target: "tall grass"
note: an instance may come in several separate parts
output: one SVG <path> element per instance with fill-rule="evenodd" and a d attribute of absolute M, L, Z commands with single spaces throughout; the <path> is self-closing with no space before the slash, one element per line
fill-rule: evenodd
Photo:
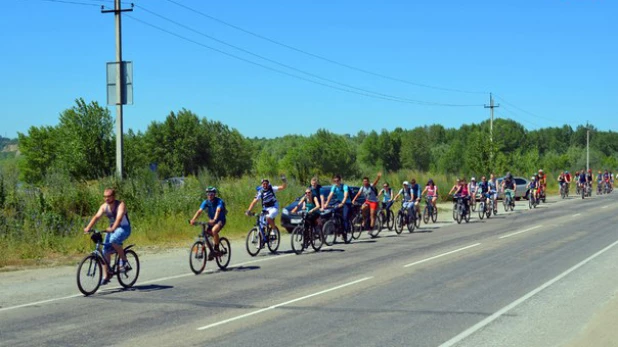
<path fill-rule="evenodd" d="M 49 173 L 41 188 L 20 185 L 15 171 L 4 168 L 0 174 L 0 267 L 43 261 L 52 258 L 65 258 L 83 254 L 91 250 L 92 244 L 82 231 L 84 227 L 103 201 L 103 190 L 108 187 L 117 188 L 117 197 L 126 202 L 132 226 L 132 233 L 128 242 L 144 246 L 170 246 L 187 245 L 198 232 L 197 228 L 190 226 L 187 221 L 192 217 L 205 197 L 204 191 L 207 186 L 216 186 L 228 209 L 227 222 L 223 234 L 231 238 L 242 238 L 253 225 L 255 219 L 244 216 L 244 212 L 256 194 L 256 188 L 260 183 L 260 178 L 249 176 L 238 178 L 217 178 L 205 171 L 197 175 L 184 178 L 184 184 L 169 183 L 159 180 L 152 172 L 144 171 L 131 178 L 119 181 L 111 177 L 89 182 L 72 182 L 66 173 L 56 171 Z M 438 186 L 442 200 L 446 200 L 446 194 L 458 177 L 451 175 L 422 173 L 408 169 L 384 174 L 380 184 L 387 182 L 396 190 L 400 188 L 403 181 L 414 178 L 422 187 L 431 177 Z M 287 189 L 276 194 L 282 208 L 302 194 L 304 187 L 309 183 L 290 180 Z M 361 178 L 344 178 L 344 182 L 350 185 L 360 185 Z M 557 192 L 557 185 L 554 178 L 550 177 L 550 191 Z M 321 177 L 321 184 L 330 185 L 330 177 Z M 96 226 L 101 229 L 107 227 L 107 221 L 103 220 Z M 376 172 L 368 172 L 371 182 L 375 178 Z M 274 186 L 280 184 L 277 179 L 273 179 Z"/>

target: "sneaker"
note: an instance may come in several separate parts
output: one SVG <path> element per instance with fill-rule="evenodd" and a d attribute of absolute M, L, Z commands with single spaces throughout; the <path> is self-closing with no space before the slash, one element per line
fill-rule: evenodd
<path fill-rule="evenodd" d="M 102 278 L 101 282 L 100 283 L 101 286 L 106 285 L 110 283 L 110 279 L 106 278 Z"/>
<path fill-rule="evenodd" d="M 215 256 L 215 254 L 214 254 L 215 252 L 209 252 L 208 256 L 208 260 L 210 261 L 214 260 Z"/>

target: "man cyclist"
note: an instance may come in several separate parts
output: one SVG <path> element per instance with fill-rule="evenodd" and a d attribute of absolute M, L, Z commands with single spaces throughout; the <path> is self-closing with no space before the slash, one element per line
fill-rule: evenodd
<path fill-rule="evenodd" d="M 130 236 L 131 230 L 131 225 L 129 219 L 125 202 L 121 201 L 115 199 L 115 189 L 108 188 L 104 190 L 104 202 L 100 207 L 89 223 L 84 229 L 85 234 L 89 233 L 98 220 L 104 215 L 109 219 L 109 227 L 105 229 L 106 235 L 103 245 L 103 254 L 109 265 L 110 257 L 113 251 L 117 252 L 120 259 L 119 264 L 120 271 L 130 270 L 123 247 L 123 242 Z M 101 285 L 105 285 L 109 283 L 110 279 L 113 274 L 111 269 L 108 270 L 107 266 L 103 266 L 103 277 L 101 281 Z"/>
<path fill-rule="evenodd" d="M 363 216 L 367 208 L 369 208 L 370 216 L 370 228 L 373 229 L 375 225 L 376 213 L 377 213 L 378 205 L 377 188 L 375 187 L 378 183 L 380 179 L 382 174 L 378 173 L 377 177 L 371 185 L 368 177 L 363 177 L 363 182 L 361 187 L 352 201 L 353 205 L 361 194 L 365 196 L 365 201 L 361 207 L 361 212 Z M 365 228 L 365 222 L 364 217 L 361 225 Z"/>
<path fill-rule="evenodd" d="M 337 203 L 337 207 L 342 208 L 342 213 L 344 224 L 345 230 L 349 230 L 349 213 L 351 206 L 351 201 L 352 189 L 347 185 L 342 183 L 341 175 L 335 175 L 332 180 L 333 184 L 330 192 L 326 200 L 325 204 L 321 206 L 322 210 L 328 207 L 332 199 L 334 196 Z"/>
<path fill-rule="evenodd" d="M 539 197 L 541 198 L 546 196 L 545 194 L 546 192 L 545 191 L 546 187 L 547 179 L 546 175 L 542 169 L 539 169 L 538 172 L 538 178 L 539 188 L 538 186 L 539 192 Z"/>
<path fill-rule="evenodd" d="M 311 184 L 309 188 L 314 196 L 318 197 L 319 203 L 320 201 L 320 206 L 324 205 L 325 200 L 325 196 L 322 193 L 322 189 L 321 191 L 322 186 L 319 183 L 318 177 L 313 177 L 311 180 Z"/>
<path fill-rule="evenodd" d="M 490 203 L 490 197 L 491 195 L 489 182 L 488 182 L 486 177 L 482 175 L 481 180 L 481 181 L 478 185 L 478 192 L 481 196 L 481 199 L 485 199 L 486 202 L 485 205 L 488 210 L 493 208 L 493 207 Z"/>
<path fill-rule="evenodd" d="M 509 196 L 511 200 L 511 204 L 514 205 L 515 203 L 516 184 L 515 183 L 512 174 L 508 171 L 502 183 L 502 190 L 505 195 L 505 199 L 508 195 Z"/>
<path fill-rule="evenodd" d="M 564 174 L 565 182 L 566 185 L 565 188 L 566 195 L 568 195 L 570 186 L 570 184 L 572 180 L 571 173 L 570 175 L 569 171 L 565 171 L 565 176 Z"/>
<path fill-rule="evenodd" d="M 584 195 L 586 195 L 587 179 L 588 178 L 586 173 L 585 170 L 581 170 L 578 179 L 578 185 L 580 189 L 580 191 L 582 190 L 584 191 Z"/>
<path fill-rule="evenodd" d="M 492 198 L 494 206 L 493 205 L 494 213 L 494 214 L 497 213 L 497 194 L 498 190 L 497 181 L 494 174 L 492 173 L 491 172 L 489 181 L 488 181 L 490 189 L 490 193 L 494 195 L 493 196 Z"/>
<path fill-rule="evenodd" d="M 224 201 L 221 198 L 217 197 L 217 188 L 210 186 L 206 188 L 207 199 L 203 201 L 191 220 L 189 224 L 194 225 L 198 217 L 206 210 L 209 218 L 207 232 L 212 234 L 214 243 L 214 249 L 217 254 L 219 251 L 219 234 L 226 224 L 226 210 Z M 217 255 L 210 252 L 207 260 L 213 260 Z"/>
<path fill-rule="evenodd" d="M 560 172 L 557 178 L 557 180 L 559 184 L 560 189 L 566 189 L 562 187 L 565 185 L 566 181 L 565 174 L 564 172 Z"/>
<path fill-rule="evenodd" d="M 536 175 L 532 176 L 531 175 L 531 179 L 527 187 L 528 191 L 529 189 L 529 194 L 534 196 L 535 200 L 538 201 L 539 195 L 539 186 Z"/>
<path fill-rule="evenodd" d="M 393 201 L 397 201 L 400 196 L 402 196 L 403 202 L 402 207 L 409 212 L 409 216 L 413 216 L 414 210 L 413 211 L 414 203 L 413 195 L 410 184 L 407 180 L 403 182 L 403 187 L 396 195 L 393 200 Z"/>
<path fill-rule="evenodd" d="M 590 193 L 592 193 L 593 176 L 592 171 L 591 169 L 588 169 L 588 171 L 586 175 L 586 183 Z"/>
<path fill-rule="evenodd" d="M 275 194 L 277 192 L 283 190 L 287 187 L 287 181 L 285 175 L 281 175 L 281 179 L 283 183 L 281 186 L 272 186 L 268 179 L 264 178 L 261 182 L 261 186 L 258 189 L 256 195 L 245 214 L 250 215 L 252 210 L 257 202 L 261 201 L 262 205 L 262 209 L 267 211 L 266 219 L 272 230 L 278 230 L 274 220 L 278 214 L 279 208 L 279 204 Z"/>

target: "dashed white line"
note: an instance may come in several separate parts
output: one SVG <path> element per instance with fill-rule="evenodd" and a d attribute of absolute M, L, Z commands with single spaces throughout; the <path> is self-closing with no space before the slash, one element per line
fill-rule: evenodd
<path fill-rule="evenodd" d="M 577 213 L 577 214 L 572 215 L 572 217 L 576 217 L 581 215 L 581 213 Z"/>
<path fill-rule="evenodd" d="M 474 247 L 478 246 L 482 243 L 478 243 L 471 245 L 458 249 L 441 254 L 428 258 L 415 262 L 405 265 L 404 268 L 410 267 L 416 265 L 432 260 L 448 255 L 461 251 Z"/>
<path fill-rule="evenodd" d="M 542 225 L 538 225 L 527 229 L 516 232 L 506 235 L 499 237 L 499 239 L 507 238 L 513 236 L 530 231 L 542 227 Z"/>
<path fill-rule="evenodd" d="M 607 205 L 600 208 L 605 209 L 609 207 L 609 205 Z"/>
<path fill-rule="evenodd" d="M 587 263 L 610 249 L 618 244 L 618 241 L 615 242 L 606 247 L 557 276 L 508 305 L 499 310 L 493 314 L 454 337 L 441 345 L 439 347 L 448 347 L 453 346 L 459 342 L 483 328 L 509 311 L 516 307 L 530 298 L 555 283 Z"/>
<path fill-rule="evenodd" d="M 350 286 L 373 278 L 374 277 L 366 277 L 361 279 L 350 282 L 331 288 L 315 293 L 274 305 L 231 318 L 211 324 L 199 328 L 196 330 L 204 330 L 215 327 L 248 317 L 268 311 L 283 306 L 296 302 L 320 295 Z"/>
<path fill-rule="evenodd" d="M 2 308 L 0 308 L 0 312 L 5 311 L 32 306 L 54 302 L 68 299 L 78 297 L 82 297 L 82 294 L 75 294 L 73 295 L 28 303 L 19 305 Z M 195 274 L 191 273 L 184 274 L 160 278 L 139 282 L 140 285 L 158 282 L 161 282 L 174 279 L 186 277 L 195 276 Z M 294 254 L 286 254 L 284 255 L 272 256 L 267 258 L 259 259 L 248 261 L 241 263 L 232 265 L 231 267 L 235 267 L 260 262 L 281 258 L 293 255 Z M 121 289 L 122 287 L 118 286 L 114 287 L 106 288 L 105 292 L 106 291 Z M 203 272 L 204 273 L 211 273 L 215 271 L 210 269 Z"/>

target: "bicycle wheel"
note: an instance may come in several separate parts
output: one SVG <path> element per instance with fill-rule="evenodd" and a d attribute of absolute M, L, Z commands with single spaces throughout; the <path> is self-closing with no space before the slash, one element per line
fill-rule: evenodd
<path fill-rule="evenodd" d="M 280 233 L 278 229 L 279 228 L 276 228 L 269 231 L 268 240 L 267 246 L 271 253 L 276 253 L 279 247 L 280 241 Z"/>
<path fill-rule="evenodd" d="M 362 232 L 362 221 L 363 217 L 361 213 L 358 213 L 354 218 L 352 222 L 352 237 L 357 240 L 360 236 Z"/>
<path fill-rule="evenodd" d="M 404 216 L 402 211 L 400 210 L 398 213 L 398 214 L 395 221 L 395 231 L 397 234 L 401 234 L 403 230 L 404 222 L 405 217 Z"/>
<path fill-rule="evenodd" d="M 438 211 L 437 207 L 432 206 L 431 210 L 432 210 L 431 218 L 433 223 L 436 223 L 438 218 Z"/>
<path fill-rule="evenodd" d="M 221 270 L 226 270 L 231 260 L 231 246 L 229 240 L 224 237 L 219 238 L 219 255 L 215 259 L 218 266 Z"/>
<path fill-rule="evenodd" d="M 486 204 L 486 217 L 489 219 L 491 215 L 492 211 L 492 209 L 488 207 L 487 206 Z"/>
<path fill-rule="evenodd" d="M 473 212 L 475 212 L 477 208 L 477 203 L 478 203 L 475 197 L 474 196 L 471 200 L 470 208 L 471 208 Z"/>
<path fill-rule="evenodd" d="M 457 218 L 456 220 L 458 224 L 462 224 L 461 223 L 463 219 L 463 215 L 464 211 L 463 210 L 463 206 L 462 204 L 458 204 L 457 207 Z"/>
<path fill-rule="evenodd" d="M 534 198 L 531 196 L 528 201 L 529 209 L 532 209 L 534 206 Z"/>
<path fill-rule="evenodd" d="M 412 212 L 413 214 L 411 215 L 407 214 L 406 216 L 407 224 L 407 228 L 409 232 L 410 233 L 414 232 L 415 226 L 415 219 L 414 212 Z"/>
<path fill-rule="evenodd" d="M 429 206 L 426 205 L 423 212 L 423 220 L 425 224 L 428 224 L 431 216 L 430 215 Z"/>
<path fill-rule="evenodd" d="M 322 228 L 323 235 L 324 239 L 324 243 L 328 246 L 332 246 L 334 244 L 336 236 L 336 231 L 334 223 L 332 220 L 327 220 L 329 221 L 325 222 Z"/>
<path fill-rule="evenodd" d="M 204 270 L 207 260 L 207 254 L 206 247 L 203 241 L 196 241 L 192 246 L 190 250 L 189 259 L 190 267 L 192 271 L 196 274 L 200 274 Z"/>
<path fill-rule="evenodd" d="M 484 219 L 485 213 L 485 203 L 480 201 L 478 211 L 479 217 L 482 221 Z"/>
<path fill-rule="evenodd" d="M 375 220 L 374 222 L 374 226 L 373 228 L 369 227 L 368 232 L 368 233 L 371 237 L 372 238 L 376 238 L 379 234 L 381 230 L 382 226 L 382 219 L 380 215 L 377 215 Z"/>
<path fill-rule="evenodd" d="M 453 220 L 456 221 L 457 221 L 458 216 L 459 212 L 458 210 L 459 208 L 457 202 L 455 205 L 454 203 L 453 210 Z"/>
<path fill-rule="evenodd" d="M 92 254 L 85 257 L 80 263 L 78 267 L 77 274 L 77 285 L 80 292 L 86 296 L 93 294 L 97 291 L 100 285 L 102 277 L 102 267 L 97 256 Z"/>
<path fill-rule="evenodd" d="M 294 228 L 294 229 L 291 235 L 291 247 L 294 252 L 298 255 L 299 255 L 303 252 L 305 243 L 304 236 L 304 226 L 300 225 L 299 225 Z"/>
<path fill-rule="evenodd" d="M 135 284 L 137 280 L 139 275 L 140 269 L 139 259 L 136 253 L 132 250 L 126 250 L 125 253 L 127 260 L 127 264 L 124 271 L 118 271 L 117 278 L 122 287 L 126 288 L 130 288 Z"/>
<path fill-rule="evenodd" d="M 389 209 L 387 212 L 387 217 L 386 226 L 390 232 L 391 231 L 392 231 L 394 227 L 395 223 L 395 216 L 393 211 Z"/>
<path fill-rule="evenodd" d="M 513 211 L 514 211 L 515 205 L 513 200 L 511 200 L 509 206 L 510 210 Z M 538 204 L 538 201 L 535 202 Z"/>
<path fill-rule="evenodd" d="M 311 245 L 314 251 L 317 252 L 320 250 L 324 242 L 324 238 L 322 232 L 323 231 L 316 226 L 315 226 L 311 228 L 312 239 L 311 237 Z"/>
<path fill-rule="evenodd" d="M 349 244 L 352 240 L 352 225 L 350 220 L 348 220 L 348 227 L 343 226 L 342 235 L 343 240 L 345 244 Z"/>
<path fill-rule="evenodd" d="M 246 249 L 248 253 L 252 256 L 257 256 L 261 249 L 262 248 L 261 235 L 257 227 L 255 227 L 251 229 L 247 235 L 246 240 Z"/>
<path fill-rule="evenodd" d="M 465 213 L 464 218 L 466 223 L 469 223 L 471 216 L 471 212 L 469 208 L 467 210 L 464 205 L 464 209 Z"/>

